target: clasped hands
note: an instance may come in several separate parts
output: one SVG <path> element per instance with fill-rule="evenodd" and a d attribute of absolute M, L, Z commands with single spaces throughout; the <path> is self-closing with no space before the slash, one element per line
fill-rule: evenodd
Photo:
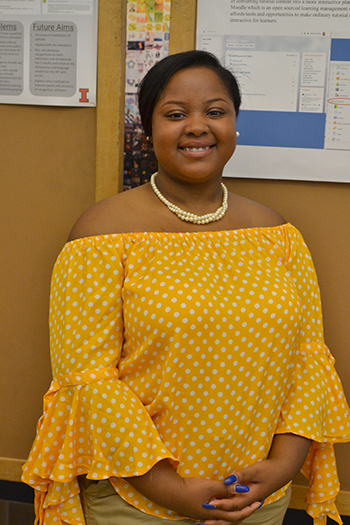
<path fill-rule="evenodd" d="M 222 481 L 199 478 L 181 478 L 166 459 L 160 461 L 148 472 L 141 476 L 128 478 L 129 483 L 142 494 L 155 503 L 206 525 L 237 525 L 247 518 L 260 507 L 264 499 L 274 492 L 288 483 L 300 469 L 306 458 L 311 442 L 302 436 L 288 433 L 274 436 L 268 458 L 239 471 L 235 472 Z"/>
<path fill-rule="evenodd" d="M 146 476 L 128 478 L 129 483 L 152 501 L 162 506 L 173 510 L 184 517 L 195 519 L 199 523 L 207 525 L 238 525 L 260 507 L 265 497 L 284 484 L 276 473 L 276 466 L 273 461 L 267 460 L 260 462 L 229 476 L 223 481 L 191 477 L 183 478 L 174 471 L 166 459 L 158 463 Z"/>
<path fill-rule="evenodd" d="M 204 493 L 209 494 L 211 490 L 216 490 L 215 496 L 208 498 L 207 503 L 202 504 L 200 524 L 209 525 L 237 525 L 262 506 L 265 498 L 274 491 L 274 482 L 264 482 L 265 474 L 268 476 L 268 472 L 272 466 L 268 460 L 253 465 L 247 468 L 229 476 L 223 482 L 193 478 L 184 478 L 184 483 L 190 495 L 192 492 L 193 503 L 197 500 L 196 493 L 199 489 L 202 497 Z M 198 514 L 196 517 L 188 512 L 184 515 L 198 519 Z"/>

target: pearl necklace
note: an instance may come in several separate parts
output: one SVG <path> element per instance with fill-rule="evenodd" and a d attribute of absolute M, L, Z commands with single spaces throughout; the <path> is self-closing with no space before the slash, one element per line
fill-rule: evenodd
<path fill-rule="evenodd" d="M 168 209 L 178 216 L 182 220 L 196 224 L 208 224 L 208 223 L 220 220 L 225 214 L 227 210 L 228 206 L 228 191 L 226 186 L 222 182 L 221 185 L 223 192 L 223 197 L 222 204 L 215 212 L 202 215 L 197 215 L 187 212 L 176 205 L 167 200 L 162 194 L 158 188 L 155 181 L 157 174 L 158 173 L 154 173 L 151 177 L 150 182 L 152 188 L 157 197 L 168 207 Z"/>

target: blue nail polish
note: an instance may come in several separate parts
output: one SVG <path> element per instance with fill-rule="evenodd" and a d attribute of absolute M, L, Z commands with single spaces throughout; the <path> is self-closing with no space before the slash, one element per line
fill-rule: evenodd
<path fill-rule="evenodd" d="M 208 504 L 203 504 L 202 507 L 206 509 L 215 509 L 216 507 L 214 505 Z"/>
<path fill-rule="evenodd" d="M 237 476 L 233 475 L 231 475 L 227 477 L 224 481 L 225 484 L 228 485 L 229 485 L 236 482 L 237 480 Z"/>
<path fill-rule="evenodd" d="M 261 508 L 263 505 L 265 501 L 263 500 L 259 506 L 257 510 Z"/>
<path fill-rule="evenodd" d="M 250 488 L 248 486 L 242 485 L 236 485 L 235 487 L 235 491 L 238 493 L 246 493 L 250 491 Z"/>

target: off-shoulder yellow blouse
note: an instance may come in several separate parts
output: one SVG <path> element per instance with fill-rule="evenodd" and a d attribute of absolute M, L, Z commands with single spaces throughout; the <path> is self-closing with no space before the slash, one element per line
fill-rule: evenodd
<path fill-rule="evenodd" d="M 92 479 L 109 479 L 122 498 L 145 513 L 174 520 L 182 517 L 149 501 L 127 483 L 128 476 L 142 475 L 161 459 L 168 457 L 181 476 L 197 476 L 222 480 L 228 475 L 267 457 L 274 434 L 292 432 L 314 440 L 302 472 L 309 478 L 308 511 L 317 525 L 326 524 L 326 515 L 341 523 L 333 501 L 339 489 L 332 443 L 350 440 L 349 413 L 340 381 L 333 367 L 334 360 L 324 344 L 320 298 L 315 272 L 309 252 L 299 232 L 290 223 L 276 227 L 243 229 L 234 231 L 182 233 L 137 233 L 115 234 L 79 239 L 66 244 L 56 262 L 52 278 L 50 319 L 53 380 L 44 400 L 44 414 L 38 424 L 37 436 L 23 472 L 23 480 L 35 489 L 37 518 L 40 525 L 82 525 L 84 520 L 79 497 L 78 475 L 85 474 Z M 266 505 L 282 496 L 284 488 L 267 499 Z"/>

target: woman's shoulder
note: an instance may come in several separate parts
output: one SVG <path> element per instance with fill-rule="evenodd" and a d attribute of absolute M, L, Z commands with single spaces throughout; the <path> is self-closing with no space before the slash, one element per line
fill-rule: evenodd
<path fill-rule="evenodd" d="M 68 237 L 68 241 L 86 237 L 119 233 L 125 233 L 134 229 L 134 225 L 141 222 L 147 202 L 149 192 L 147 187 L 143 186 L 124 192 L 112 196 L 102 200 L 93 205 L 85 211 L 75 223 Z"/>
<path fill-rule="evenodd" d="M 163 231 L 165 227 L 164 222 L 159 217 L 158 201 L 154 199 L 154 195 L 149 185 L 146 184 L 131 190 L 123 192 L 100 201 L 86 210 L 77 221 L 71 230 L 68 241 L 86 237 L 113 234 L 146 231 Z M 213 223 L 209 230 L 217 229 L 234 230 L 253 227 L 275 227 L 286 223 L 285 219 L 277 212 L 266 206 L 237 194 L 230 193 L 229 202 L 229 209 L 221 224 Z M 191 225 L 186 222 L 186 231 L 192 231 Z M 175 226 L 168 224 L 169 229 Z"/>
<path fill-rule="evenodd" d="M 233 212 L 232 219 L 242 224 L 242 227 L 275 227 L 286 223 L 286 220 L 276 211 L 269 207 L 257 202 L 236 194 L 232 194 L 233 206 L 232 205 Z"/>

